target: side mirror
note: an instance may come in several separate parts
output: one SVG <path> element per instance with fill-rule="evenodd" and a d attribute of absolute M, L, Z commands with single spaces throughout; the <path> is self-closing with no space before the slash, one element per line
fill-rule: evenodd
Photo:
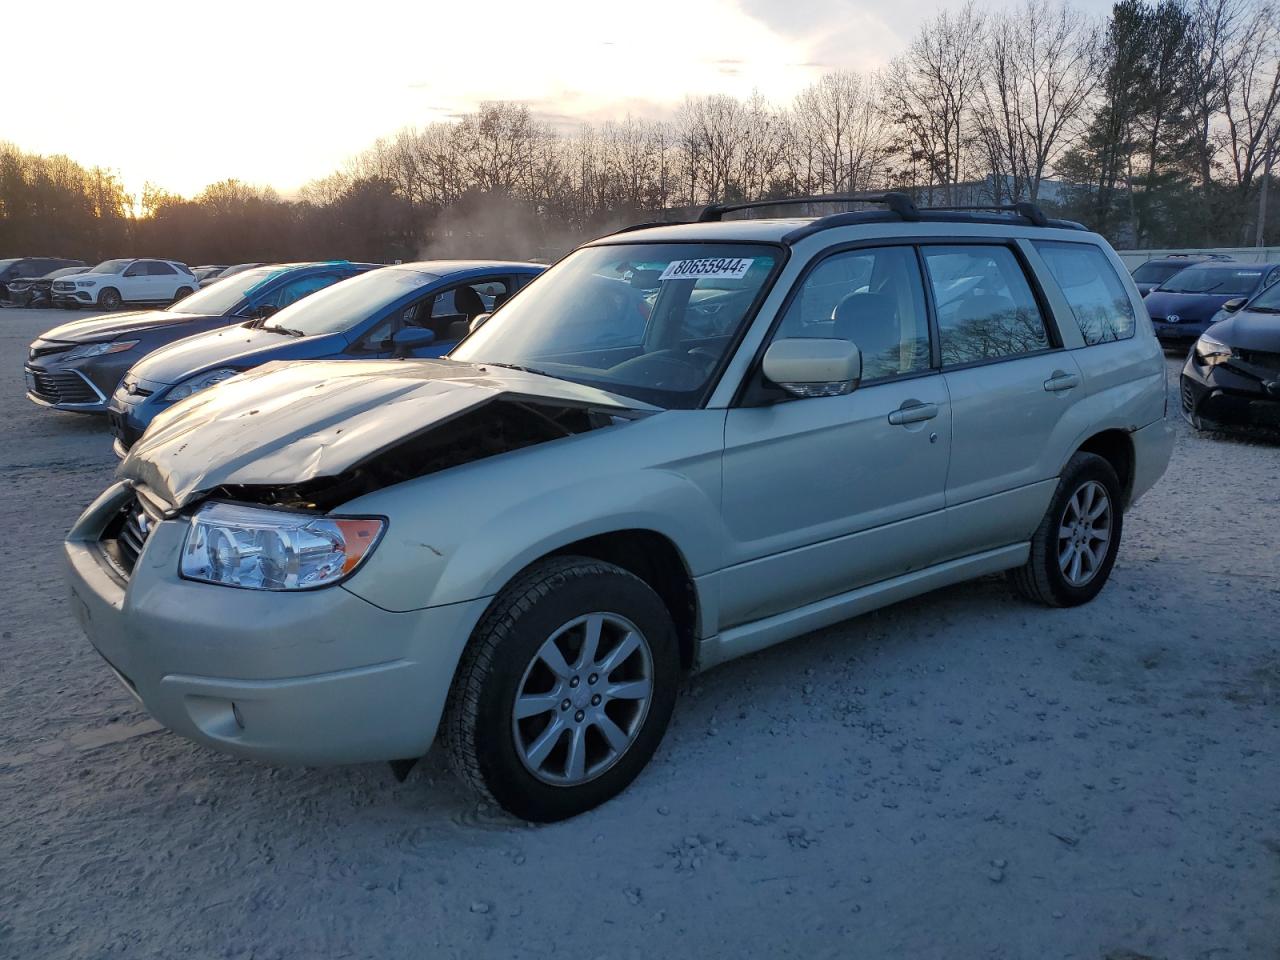
<path fill-rule="evenodd" d="M 404 327 L 397 331 L 390 339 L 393 352 L 398 356 L 406 356 L 416 349 L 428 346 L 435 341 L 435 333 L 428 329 L 416 327 Z"/>
<path fill-rule="evenodd" d="M 469 332 L 474 332 L 482 326 L 490 317 L 492 313 L 481 313 L 476 316 L 470 321 L 469 328 Z"/>
<path fill-rule="evenodd" d="M 260 319 L 266 319 L 278 312 L 278 308 L 272 304 L 264 303 L 251 308 L 250 315 L 255 318 Z"/>
<path fill-rule="evenodd" d="M 1247 302 L 1247 298 L 1239 297 L 1227 301 L 1222 305 L 1222 309 L 1228 312 L 1235 312 L 1241 309 Z"/>
<path fill-rule="evenodd" d="M 861 353 L 856 345 L 845 339 L 793 338 L 777 340 L 769 346 L 763 359 L 762 370 L 765 377 L 774 384 L 796 397 L 822 397 L 848 394 L 856 388 L 862 372 Z"/>

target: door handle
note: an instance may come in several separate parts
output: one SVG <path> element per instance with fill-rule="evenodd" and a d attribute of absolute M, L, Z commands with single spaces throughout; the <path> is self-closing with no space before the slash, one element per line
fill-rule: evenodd
<path fill-rule="evenodd" d="M 1055 371 L 1051 377 L 1043 383 L 1044 391 L 1053 392 L 1057 392 L 1072 389 L 1079 385 L 1080 379 L 1078 375 L 1065 373 L 1061 371 Z"/>
<path fill-rule="evenodd" d="M 903 425 L 925 421 L 935 418 L 938 414 L 938 408 L 936 404 L 913 401 L 908 401 L 898 409 L 887 414 L 889 423 L 895 425 Z"/>

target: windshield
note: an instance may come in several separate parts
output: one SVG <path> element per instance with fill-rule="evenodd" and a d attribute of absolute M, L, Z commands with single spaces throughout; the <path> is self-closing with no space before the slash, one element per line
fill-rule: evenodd
<path fill-rule="evenodd" d="M 170 308 L 172 312 L 210 316 L 222 316 L 242 300 L 246 291 L 267 279 L 279 271 L 267 267 L 243 272 L 212 285 L 186 297 Z"/>
<path fill-rule="evenodd" d="M 10 258 L 8 259 L 0 259 L 0 271 L 4 271 L 16 263 L 17 263 L 20 258 Z"/>
<path fill-rule="evenodd" d="M 1247 309 L 1263 312 L 1280 312 L 1280 282 L 1269 287 L 1248 303 Z"/>
<path fill-rule="evenodd" d="M 741 243 L 635 243 L 581 248 L 539 278 L 450 354 L 451 359 L 514 366 L 607 390 L 669 408 L 697 407 L 782 256 L 776 247 Z"/>
<path fill-rule="evenodd" d="M 1132 275 L 1135 282 L 1158 284 L 1163 282 L 1189 266 L 1185 263 L 1173 264 L 1145 263 L 1137 268 Z"/>
<path fill-rule="evenodd" d="M 119 273 L 133 261 L 129 259 L 116 259 L 102 262 L 95 266 L 89 272 L 101 274 L 115 274 Z"/>
<path fill-rule="evenodd" d="M 347 332 L 397 300 L 411 294 L 440 278 L 412 268 L 383 267 L 337 283 L 311 294 L 273 314 L 263 327 L 308 336 Z"/>
<path fill-rule="evenodd" d="M 1258 286 L 1264 272 L 1261 268 L 1239 267 L 1235 268 L 1215 267 L 1192 267 L 1181 271 L 1157 288 L 1163 292 L 1209 294 L 1228 296 L 1248 295 Z"/>

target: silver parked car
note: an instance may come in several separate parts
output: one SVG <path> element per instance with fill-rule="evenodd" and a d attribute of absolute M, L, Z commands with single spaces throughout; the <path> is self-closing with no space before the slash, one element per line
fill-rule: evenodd
<path fill-rule="evenodd" d="M 667 726 L 681 676 L 943 585 L 1003 570 L 1027 599 L 1056 607 L 1087 602 L 1103 588 L 1118 553 L 1125 510 L 1164 473 L 1172 450 L 1162 355 L 1133 283 L 1104 239 L 1029 206 L 979 213 L 917 208 L 902 194 L 870 198 L 886 208 L 810 219 L 723 219 L 726 208 L 709 208 L 696 223 L 630 230 L 583 245 L 477 326 L 447 359 L 279 363 L 227 380 L 160 415 L 65 541 L 74 609 L 95 647 L 155 718 L 182 735 L 239 756 L 302 764 L 392 760 L 401 773 L 440 736 L 460 777 L 519 817 L 547 822 L 585 811 L 624 789 L 652 756 Z"/>

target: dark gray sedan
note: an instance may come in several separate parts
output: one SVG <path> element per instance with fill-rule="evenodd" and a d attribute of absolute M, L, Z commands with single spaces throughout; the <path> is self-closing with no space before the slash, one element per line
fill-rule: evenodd
<path fill-rule="evenodd" d="M 74 412 L 105 413 L 109 399 L 126 370 L 153 350 L 189 336 L 267 316 L 313 292 L 367 270 L 377 265 L 337 261 L 266 266 L 243 272 L 189 296 L 163 310 L 107 314 L 67 323 L 49 330 L 30 345 L 25 370 L 27 397 L 37 404 Z"/>

